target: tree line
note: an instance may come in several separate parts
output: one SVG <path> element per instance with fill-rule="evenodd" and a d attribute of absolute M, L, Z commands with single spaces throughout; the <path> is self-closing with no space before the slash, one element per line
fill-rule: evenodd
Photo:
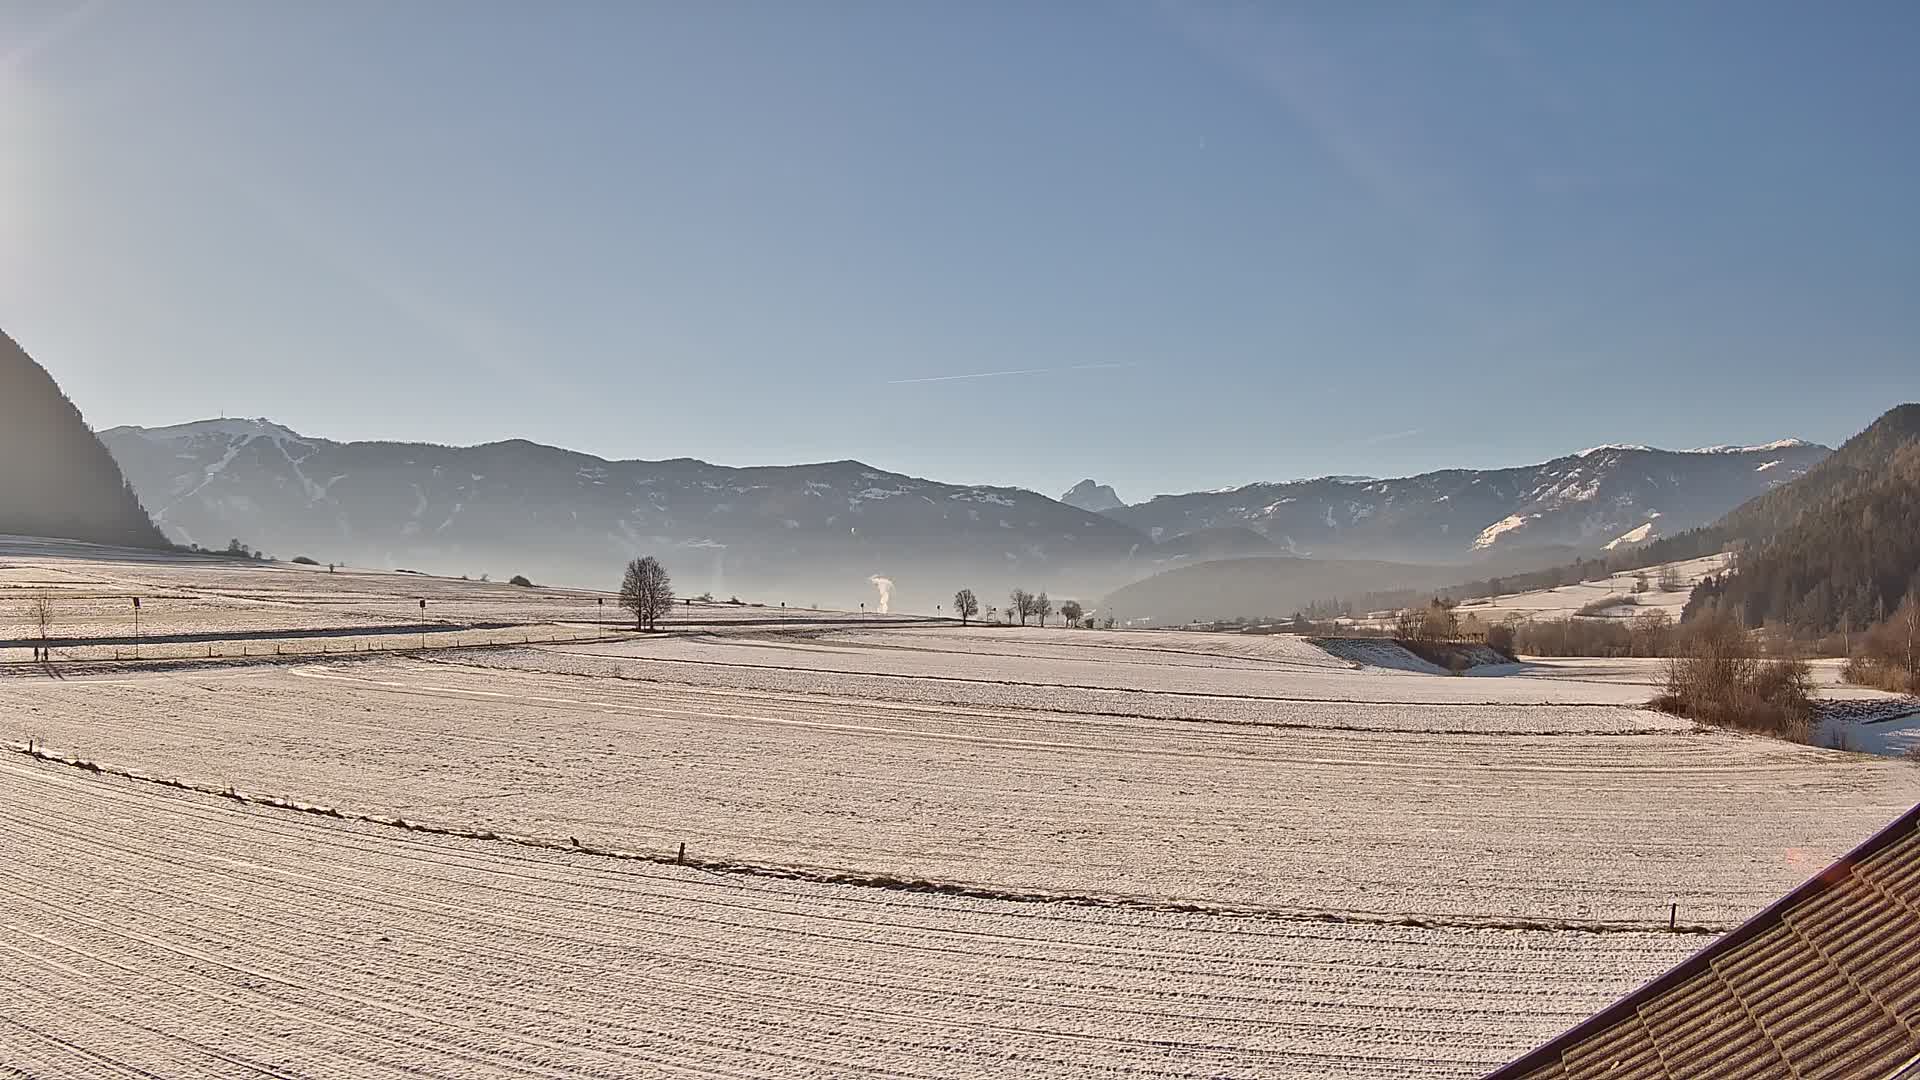
<path fill-rule="evenodd" d="M 1019 625 L 1025 626 L 1030 617 L 1045 627 L 1047 619 L 1056 612 L 1054 603 L 1045 591 L 1033 595 L 1022 587 L 1010 590 L 1005 615 L 1009 622 L 1017 618 Z M 968 587 L 955 592 L 952 609 L 965 625 L 984 613 L 977 595 Z M 1083 605 L 1074 599 L 1059 603 L 1057 610 L 1066 627 L 1093 628 L 1093 620 L 1087 616 Z M 1000 614 L 1000 609 L 989 606 L 983 609 L 986 619 L 993 620 Z"/>

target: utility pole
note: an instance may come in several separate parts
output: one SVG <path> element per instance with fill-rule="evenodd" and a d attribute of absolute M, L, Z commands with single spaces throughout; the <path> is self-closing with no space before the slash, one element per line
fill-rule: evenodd
<path fill-rule="evenodd" d="M 141 600 L 137 595 L 132 598 L 134 629 L 134 653 L 136 661 L 139 655 L 140 635 L 139 623 L 141 606 Z"/>

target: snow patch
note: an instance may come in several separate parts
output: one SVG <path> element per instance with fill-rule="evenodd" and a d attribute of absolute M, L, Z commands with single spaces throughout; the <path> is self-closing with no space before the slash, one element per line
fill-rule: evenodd
<path fill-rule="evenodd" d="M 1654 528 L 1654 522 L 1649 521 L 1623 534 L 1604 545 L 1604 550 L 1612 550 L 1621 545 L 1642 543 L 1649 539 Z"/>
<path fill-rule="evenodd" d="M 1015 506 L 1014 500 L 987 489 L 971 489 L 967 491 L 957 492 L 948 496 L 952 500 L 981 503 L 1009 507 Z"/>
<path fill-rule="evenodd" d="M 1812 443 L 1796 438 L 1788 438 L 1762 444 L 1741 446 L 1728 444 L 1696 448 L 1683 452 L 1705 454 L 1732 454 L 1768 452 L 1789 449 L 1809 447 Z"/>
<path fill-rule="evenodd" d="M 1484 550 L 1496 543 L 1500 536 L 1523 527 L 1531 520 L 1536 519 L 1539 515 L 1521 515 L 1515 514 L 1502 519 L 1483 529 L 1471 546 L 1475 550 Z"/>

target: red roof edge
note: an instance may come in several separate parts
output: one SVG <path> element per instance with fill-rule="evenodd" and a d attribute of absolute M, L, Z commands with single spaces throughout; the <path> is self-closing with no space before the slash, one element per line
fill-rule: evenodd
<path fill-rule="evenodd" d="M 1482 1080 L 1520 1080 L 1524 1075 L 1558 1060 L 1566 1049 L 1635 1013 L 1642 1002 L 1673 987 L 1708 968 L 1713 960 L 1781 923 L 1784 912 L 1852 873 L 1853 867 L 1920 828 L 1920 805 L 1916 805 L 1825 869 L 1738 926 L 1677 965 L 1547 1043 L 1486 1075 Z"/>

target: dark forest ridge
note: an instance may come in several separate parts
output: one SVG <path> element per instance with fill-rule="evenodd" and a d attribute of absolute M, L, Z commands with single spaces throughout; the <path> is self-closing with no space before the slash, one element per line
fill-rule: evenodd
<path fill-rule="evenodd" d="M 166 541 L 147 516 L 113 460 L 50 375 L 11 338 L 0 331 L 0 534 L 48 536 L 136 547 L 163 547 Z"/>

